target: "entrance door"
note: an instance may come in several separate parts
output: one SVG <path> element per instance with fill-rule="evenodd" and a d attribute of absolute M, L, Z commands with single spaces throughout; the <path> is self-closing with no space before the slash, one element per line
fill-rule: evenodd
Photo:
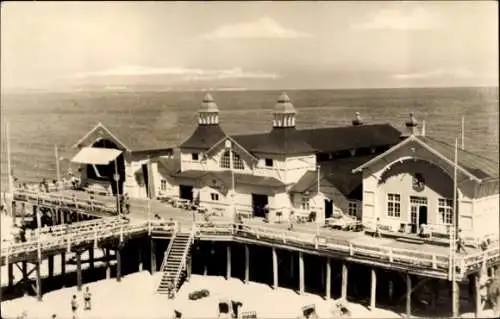
<path fill-rule="evenodd" d="M 193 186 L 185 185 L 180 185 L 179 188 L 179 195 L 180 199 L 185 199 L 191 201 L 193 200 Z"/>
<path fill-rule="evenodd" d="M 325 202 L 325 218 L 328 218 L 332 216 L 333 212 L 333 201 L 331 200 L 325 199 L 324 204 Z"/>
<path fill-rule="evenodd" d="M 410 199 L 410 218 L 412 233 L 418 233 L 421 224 L 427 223 L 427 198 L 423 197 L 411 196 Z"/>
<path fill-rule="evenodd" d="M 264 209 L 267 204 L 268 206 L 268 196 L 266 195 L 256 194 L 252 194 L 252 199 L 253 213 L 254 217 L 265 217 L 265 211 Z"/>
<path fill-rule="evenodd" d="M 142 171 L 144 179 L 145 186 L 146 192 L 147 197 L 150 198 L 149 176 L 148 171 L 147 164 L 143 164 L 142 167 Z"/>

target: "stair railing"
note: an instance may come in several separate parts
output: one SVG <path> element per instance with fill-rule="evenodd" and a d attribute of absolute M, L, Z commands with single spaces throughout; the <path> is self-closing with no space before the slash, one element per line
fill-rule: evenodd
<path fill-rule="evenodd" d="M 162 263 L 160 268 L 160 272 L 163 273 L 167 264 L 167 260 L 173 245 L 176 237 L 177 231 L 177 222 L 176 220 L 176 225 L 173 230 L 171 240 L 164 254 Z"/>
<path fill-rule="evenodd" d="M 180 276 L 182 271 L 185 269 L 186 265 L 187 254 L 188 254 L 190 248 L 194 241 L 194 236 L 196 228 L 192 227 L 189 237 L 189 239 L 184 249 L 184 250 L 181 261 L 180 267 L 177 269 L 173 285 L 174 292 L 172 293 L 175 295 L 177 291 Z"/>

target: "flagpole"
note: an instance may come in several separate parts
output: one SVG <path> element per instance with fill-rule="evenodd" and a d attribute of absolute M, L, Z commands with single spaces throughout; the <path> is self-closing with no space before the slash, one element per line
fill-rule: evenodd
<path fill-rule="evenodd" d="M 464 150 L 464 132 L 465 120 L 464 116 L 462 116 L 461 125 L 461 149 Z"/>
<path fill-rule="evenodd" d="M 452 316 L 457 318 L 458 314 L 458 300 L 454 297 L 457 296 L 458 291 L 457 290 L 458 288 L 456 282 L 456 261 L 455 259 L 456 249 L 457 217 L 457 175 L 458 153 L 458 138 L 455 138 L 455 147 L 454 162 L 453 185 L 453 204 L 452 227 L 452 231 L 450 232 L 451 240 L 450 244 L 451 248 L 451 270 L 452 292 Z"/>
<path fill-rule="evenodd" d="M 57 145 L 54 145 L 55 154 L 56 162 L 56 178 L 57 182 L 60 182 L 60 166 L 58 153 L 58 149 Z"/>
<path fill-rule="evenodd" d="M 10 144 L 10 138 L 9 121 L 7 120 L 5 121 L 6 135 L 6 144 L 7 160 L 8 182 L 8 193 L 11 198 L 12 202 L 14 199 L 14 194 L 13 196 L 14 189 L 12 171 L 11 157 Z M 12 209 L 12 205 L 11 202 L 7 202 L 7 198 L 5 198 L 5 193 L 4 196 L 5 204 L 7 205 L 7 209 L 11 209 L 12 221 L 12 225 L 15 225 L 15 218 L 16 218 L 15 214 L 16 214 L 14 209 Z"/>
<path fill-rule="evenodd" d="M 115 170 L 114 179 L 116 183 L 116 196 L 117 210 L 118 216 L 122 217 L 121 216 L 120 198 L 119 187 L 119 176 L 118 171 L 117 158 L 115 158 L 114 162 Z"/>
<path fill-rule="evenodd" d="M 148 178 L 147 182 L 148 194 L 147 208 L 148 220 L 148 225 L 150 221 L 151 207 L 151 187 L 150 185 L 152 176 L 151 175 L 150 169 L 151 161 L 150 157 L 148 154 L 147 172 Z"/>

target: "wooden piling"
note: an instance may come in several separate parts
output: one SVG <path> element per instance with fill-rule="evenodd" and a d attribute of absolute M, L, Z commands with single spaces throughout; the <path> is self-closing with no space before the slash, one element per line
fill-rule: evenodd
<path fill-rule="evenodd" d="M 121 264 L 122 266 L 121 259 L 121 249 L 122 248 L 118 247 L 115 252 L 116 256 L 116 262 L 117 260 L 116 267 L 116 281 L 120 282 L 121 280 L 121 271 L 122 273 Z"/>
<path fill-rule="evenodd" d="M 12 225 L 14 226 L 16 224 L 17 208 L 16 201 L 14 200 L 13 199 L 11 205 Z"/>
<path fill-rule="evenodd" d="M 89 265 L 91 269 L 94 269 L 95 267 L 94 263 L 95 259 L 94 258 L 94 247 L 92 246 L 93 247 L 89 248 L 88 253 L 89 251 Z"/>
<path fill-rule="evenodd" d="M 53 277 L 54 273 L 54 256 L 52 255 L 53 256 L 48 256 L 48 277 L 51 278 Z"/>
<path fill-rule="evenodd" d="M 459 301 L 460 295 L 459 282 L 455 280 L 454 279 L 451 283 L 452 287 L 452 317 L 456 318 L 457 317 L 459 316 Z"/>
<path fill-rule="evenodd" d="M 40 262 L 37 262 L 35 265 L 36 277 L 36 291 L 37 299 L 38 301 L 42 301 L 42 292 L 41 279 L 40 266 Z"/>
<path fill-rule="evenodd" d="M 372 312 L 375 308 L 376 306 L 376 294 L 377 278 L 375 268 L 372 268 L 371 271 L 371 285 L 370 304 L 370 309 Z"/>
<path fill-rule="evenodd" d="M 394 286 L 393 281 L 394 280 L 390 279 L 388 281 L 388 298 L 390 302 L 392 302 L 394 297 Z"/>
<path fill-rule="evenodd" d="M 407 318 L 410 318 L 411 314 L 411 300 L 412 288 L 412 284 L 410 274 L 407 273 L 406 276 L 406 314 Z"/>
<path fill-rule="evenodd" d="M 247 285 L 249 281 L 249 267 L 250 257 L 249 246 L 247 245 L 245 245 L 245 277 L 244 281 Z"/>
<path fill-rule="evenodd" d="M 151 252 L 150 250 L 151 266 L 151 274 L 153 274 L 155 273 L 157 269 L 156 260 L 156 251 L 155 242 L 153 238 L 151 236 L 150 242 L 150 246 Z"/>
<path fill-rule="evenodd" d="M 9 287 L 13 286 L 14 275 L 13 274 L 13 263 L 8 263 L 8 285 Z"/>
<path fill-rule="evenodd" d="M 109 248 L 105 248 L 105 261 L 106 275 L 106 279 L 110 279 L 111 277 L 110 257 L 110 253 Z"/>
<path fill-rule="evenodd" d="M 143 271 L 143 264 L 142 249 L 141 245 L 138 245 L 138 271 L 141 272 Z"/>
<path fill-rule="evenodd" d="M 226 247 L 226 280 L 230 279 L 231 277 L 231 247 L 229 243 L 228 243 Z"/>
<path fill-rule="evenodd" d="M 79 251 L 77 252 L 76 253 L 77 272 L 77 290 L 80 291 L 82 290 L 82 277 L 81 258 L 81 252 Z"/>
<path fill-rule="evenodd" d="M 299 251 L 299 292 L 300 294 L 304 294 L 305 290 L 304 273 L 304 267 L 303 252 L 301 251 Z"/>
<path fill-rule="evenodd" d="M 272 253 L 273 271 L 273 289 L 277 289 L 278 285 L 278 267 L 277 252 L 275 247 L 272 247 Z"/>
<path fill-rule="evenodd" d="M 27 285 L 26 285 L 28 281 L 27 264 L 27 262 L 26 261 L 22 261 L 22 275 L 24 288 L 24 296 L 27 296 Z"/>
<path fill-rule="evenodd" d="M 431 281 L 432 296 L 431 298 L 430 305 L 432 310 L 435 311 L 437 310 L 437 306 L 439 295 L 439 280 L 437 279 Z"/>
<path fill-rule="evenodd" d="M 64 253 L 61 253 L 61 274 L 63 283 L 63 287 L 65 287 L 65 278 L 66 262 L 66 253 L 62 252 Z"/>
<path fill-rule="evenodd" d="M 348 279 L 348 268 L 346 263 L 344 261 L 342 264 L 342 274 L 341 293 L 341 298 L 346 301 L 347 301 L 347 297 Z"/>
<path fill-rule="evenodd" d="M 331 261 L 329 257 L 327 257 L 326 264 L 326 281 L 325 285 L 326 289 L 325 296 L 328 301 L 331 297 Z"/>

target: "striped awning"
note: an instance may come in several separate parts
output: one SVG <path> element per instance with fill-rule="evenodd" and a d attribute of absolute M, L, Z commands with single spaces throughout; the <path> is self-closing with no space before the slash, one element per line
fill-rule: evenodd
<path fill-rule="evenodd" d="M 116 159 L 122 152 L 121 150 L 115 149 L 104 148 L 84 147 L 79 152 L 71 161 L 71 162 L 84 164 L 105 165 Z"/>

